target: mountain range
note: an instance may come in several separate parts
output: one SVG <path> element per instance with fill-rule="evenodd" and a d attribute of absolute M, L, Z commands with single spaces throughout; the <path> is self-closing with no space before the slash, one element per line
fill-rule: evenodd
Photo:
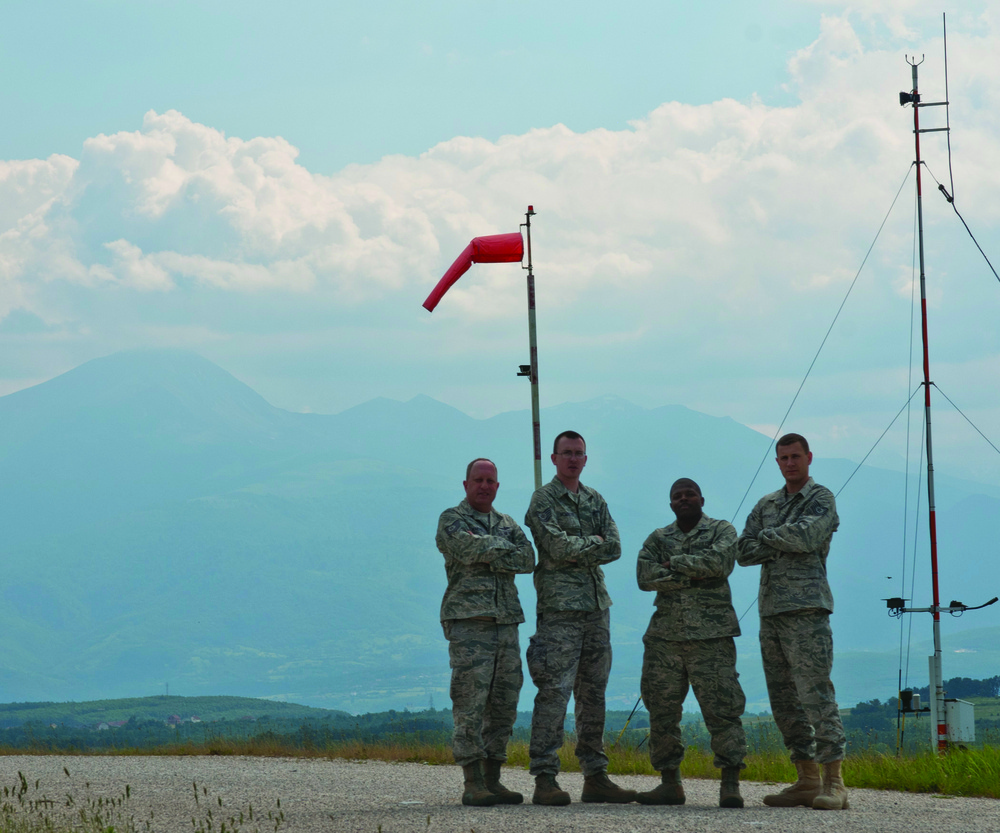
<path fill-rule="evenodd" d="M 479 420 L 425 396 L 402 402 L 378 398 L 334 416 L 281 411 L 217 365 L 193 353 L 137 350 L 94 360 L 47 382 L 0 398 L 0 513 L 7 559 L 0 611 L 0 698 L 6 701 L 103 699 L 161 693 L 263 697 L 353 712 L 447 704 L 448 659 L 437 617 L 445 578 L 433 537 L 439 512 L 461 501 L 465 464 L 486 455 L 498 463 L 501 485 L 496 508 L 522 519 L 533 487 L 529 416 L 525 410 Z M 603 493 L 622 532 L 623 558 L 607 567 L 615 656 L 608 707 L 629 709 L 638 697 L 643 632 L 652 610 L 652 595 L 637 590 L 634 559 L 648 532 L 671 521 L 666 492 L 676 477 L 691 476 L 703 486 L 707 514 L 732 520 L 739 530 L 756 497 L 781 485 L 767 438 L 739 423 L 674 406 L 646 410 L 614 396 L 542 409 L 543 448 L 557 432 L 571 427 L 587 437 L 589 458 L 583 480 Z M 915 520 L 902 514 L 903 474 L 823 456 L 816 447 L 812 475 L 837 493 L 841 523 L 828 564 L 834 593 L 835 679 L 842 705 L 895 693 L 901 663 L 912 686 L 926 685 L 931 621 L 926 613 L 898 622 L 888 617 L 883 598 L 900 595 L 901 580 L 918 606 L 930 604 L 926 546 L 919 550 L 915 581 L 901 572 L 903 529 L 912 538 Z M 1000 487 L 946 478 L 937 473 L 942 599 L 979 604 L 1000 588 L 1000 565 L 990 557 L 993 519 L 1000 515 Z M 945 676 L 989 677 L 1000 669 L 997 607 L 944 622 Z M 730 581 L 742 627 L 739 664 L 751 711 L 768 708 L 755 637 L 758 570 L 737 568 Z M 522 648 L 532 632 L 533 590 L 529 577 L 517 578 L 528 621 L 522 629 Z M 534 688 L 527 682 L 520 708 L 529 708 Z M 545 453 L 545 479 L 554 473 Z"/>

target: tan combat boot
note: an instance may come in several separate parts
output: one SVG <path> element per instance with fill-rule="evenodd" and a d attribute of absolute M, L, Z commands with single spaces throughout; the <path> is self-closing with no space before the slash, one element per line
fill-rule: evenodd
<path fill-rule="evenodd" d="M 637 793 L 636 799 L 639 803 L 647 805 L 684 805 L 686 798 L 681 781 L 679 769 L 669 769 L 661 771 L 661 784 L 657 787 L 650 791 Z"/>
<path fill-rule="evenodd" d="M 501 762 L 493 759 L 487 759 L 484 764 L 484 779 L 487 789 L 499 798 L 497 803 L 504 804 L 521 804 L 523 800 L 523 794 L 510 790 L 500 782 Z"/>
<path fill-rule="evenodd" d="M 740 767 L 727 767 L 722 769 L 721 774 L 720 797 L 719 806 L 723 808 L 744 808 L 744 801 L 739 791 L 740 773 Z"/>
<path fill-rule="evenodd" d="M 828 763 L 822 764 L 822 791 L 814 800 L 812 804 L 814 809 L 833 810 L 849 809 L 848 794 L 843 781 L 841 773 L 842 759 Z"/>
<path fill-rule="evenodd" d="M 476 806 L 491 806 L 498 803 L 498 796 L 487 789 L 484 779 L 483 761 L 481 760 L 462 767 L 465 780 L 462 801 L 463 805 Z"/>
<path fill-rule="evenodd" d="M 611 781 L 605 771 L 589 776 L 585 776 L 581 800 L 590 803 L 629 803 L 635 800 L 637 794 L 635 790 L 622 789 Z"/>
<path fill-rule="evenodd" d="M 813 761 L 794 761 L 798 777 L 796 782 L 786 788 L 779 793 L 765 796 L 763 800 L 765 805 L 774 807 L 813 806 L 813 802 L 820 793 L 822 789 L 819 766 Z"/>
<path fill-rule="evenodd" d="M 571 798 L 568 792 L 561 789 L 554 774 L 543 773 L 536 776 L 534 793 L 532 799 L 532 804 L 552 806 L 564 806 L 571 803 Z"/>

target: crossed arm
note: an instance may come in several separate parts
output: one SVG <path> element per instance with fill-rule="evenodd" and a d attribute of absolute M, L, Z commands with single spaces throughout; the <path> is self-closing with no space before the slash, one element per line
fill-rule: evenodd
<path fill-rule="evenodd" d="M 743 566 L 759 565 L 775 560 L 783 554 L 794 554 L 812 553 L 821 548 L 837 528 L 838 522 L 834 497 L 827 489 L 817 489 L 809 498 L 801 513 L 791 521 L 765 528 L 760 504 L 754 507 L 747 520 L 746 526 L 738 541 L 738 563 Z"/>
<path fill-rule="evenodd" d="M 606 506 L 602 506 L 598 533 L 582 536 L 569 534 L 561 528 L 556 520 L 556 507 L 535 499 L 529 508 L 526 520 L 540 551 L 545 551 L 547 566 L 558 568 L 588 568 L 613 562 L 621 557 L 621 547 L 618 529 Z"/>
<path fill-rule="evenodd" d="M 716 578 L 726 578 L 732 572 L 736 557 L 736 534 L 731 525 L 725 524 L 719 528 L 709 545 L 691 553 L 683 553 L 658 531 L 649 536 L 639 554 L 637 562 L 637 580 L 641 590 L 668 591 L 691 587 L 693 582 Z"/>
<path fill-rule="evenodd" d="M 519 526 L 514 522 L 510 528 L 511 539 L 496 535 L 492 535 L 474 527 L 456 512 L 445 511 L 441 517 L 436 537 L 436 542 L 447 563 L 464 565 L 485 564 L 494 572 L 531 573 L 535 565 L 535 555 L 533 547 Z"/>

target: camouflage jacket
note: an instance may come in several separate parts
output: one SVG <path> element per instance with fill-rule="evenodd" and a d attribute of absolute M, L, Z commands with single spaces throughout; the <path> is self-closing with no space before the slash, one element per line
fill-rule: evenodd
<path fill-rule="evenodd" d="M 818 484 L 810 477 L 802 490 L 789 496 L 784 488 L 762 497 L 751 512 L 738 542 L 737 561 L 742 566 L 762 565 L 758 604 L 761 617 L 765 617 L 805 609 L 819 609 L 833 613 L 833 599 L 827 578 L 826 565 L 831 539 L 839 524 L 834 496 L 828 489 Z"/>
<path fill-rule="evenodd" d="M 617 527 L 602 496 L 595 490 L 580 484 L 578 493 L 572 493 L 555 477 L 550 482 L 534 492 L 525 520 L 532 533 L 538 552 L 538 562 L 534 575 L 538 612 L 605 610 L 612 604 L 600 565 L 612 562 L 621 557 L 621 545 Z"/>
<path fill-rule="evenodd" d="M 530 573 L 536 564 L 534 550 L 520 526 L 509 516 L 492 510 L 487 514 L 477 512 L 464 499 L 458 506 L 444 511 L 440 517 L 435 543 L 444 557 L 448 583 L 441 607 L 440 621 L 484 616 L 495 617 L 498 624 L 520 623 L 525 621 L 514 580 L 515 573 Z"/>
<path fill-rule="evenodd" d="M 654 617 L 655 629 L 658 636 L 669 641 L 679 641 L 740 636 L 740 627 L 732 604 L 728 578 L 735 565 L 737 535 L 734 527 L 726 521 L 713 519 L 703 515 L 696 526 L 686 534 L 674 523 L 650 533 L 639 553 L 637 563 L 637 578 L 640 590 L 657 591 L 655 602 L 657 613 Z M 663 564 L 669 558 L 669 568 Z"/>

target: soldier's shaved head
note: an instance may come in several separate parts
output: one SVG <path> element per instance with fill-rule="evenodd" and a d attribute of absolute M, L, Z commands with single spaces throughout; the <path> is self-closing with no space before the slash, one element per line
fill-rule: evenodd
<path fill-rule="evenodd" d="M 680 488 L 691 488 L 695 490 L 700 497 L 703 494 L 699 486 L 696 482 L 689 478 L 678 478 L 670 488 L 669 494 L 672 494 Z"/>
<path fill-rule="evenodd" d="M 476 458 L 468 464 L 466 474 L 466 481 L 470 478 L 473 466 L 479 462 L 486 462 L 491 464 L 497 477 L 498 477 L 498 470 L 496 464 L 488 458 Z"/>

